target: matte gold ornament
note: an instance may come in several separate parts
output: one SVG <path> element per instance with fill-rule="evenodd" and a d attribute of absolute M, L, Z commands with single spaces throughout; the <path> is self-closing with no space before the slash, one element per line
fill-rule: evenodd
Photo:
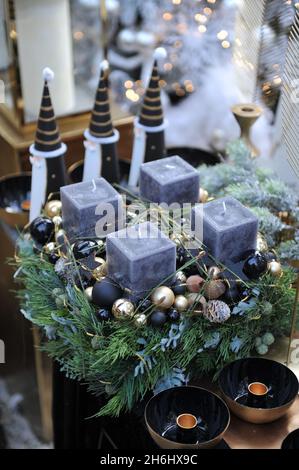
<path fill-rule="evenodd" d="M 262 252 L 268 252 L 268 245 L 266 240 L 261 233 L 258 233 L 257 238 L 257 243 L 256 247 L 257 251 Z"/>
<path fill-rule="evenodd" d="M 87 287 L 84 291 L 84 293 L 89 302 L 93 301 L 92 300 L 92 293 L 93 287 L 91 286 L 89 287 Z"/>
<path fill-rule="evenodd" d="M 231 315 L 231 312 L 229 306 L 225 303 L 221 301 L 217 300 L 212 300 L 207 303 L 207 307 L 205 312 L 203 312 L 204 317 L 210 321 L 212 323 L 223 323 L 229 319 Z"/>
<path fill-rule="evenodd" d="M 183 271 L 178 271 L 175 276 L 176 280 L 182 284 L 185 284 L 187 279 L 187 278 Z"/>
<path fill-rule="evenodd" d="M 52 219 L 56 227 L 58 227 L 62 225 L 62 217 L 59 215 L 55 216 L 54 215 L 53 219 Z"/>
<path fill-rule="evenodd" d="M 200 203 L 204 203 L 207 202 L 207 201 L 209 197 L 209 192 L 202 188 L 200 188 L 199 197 L 199 201 Z"/>
<path fill-rule="evenodd" d="M 177 311 L 181 313 L 187 310 L 188 310 L 189 303 L 187 298 L 185 296 L 181 295 L 175 297 L 174 306 L 174 307 Z"/>
<path fill-rule="evenodd" d="M 103 258 L 99 257 L 95 257 L 95 262 L 99 265 L 95 267 L 93 271 L 93 277 L 98 280 L 99 280 L 107 275 L 107 264 L 105 260 Z"/>
<path fill-rule="evenodd" d="M 205 296 L 210 300 L 215 300 L 222 296 L 225 292 L 226 290 L 226 286 L 224 282 L 220 280 L 211 280 L 205 284 L 204 289 Z"/>
<path fill-rule="evenodd" d="M 133 317 L 135 309 L 134 304 L 128 300 L 123 298 L 121 299 L 117 299 L 114 303 L 112 307 L 112 313 L 116 319 L 120 320 L 125 319 L 129 319 Z"/>
<path fill-rule="evenodd" d="M 213 280 L 217 280 L 218 279 L 221 272 L 220 268 L 219 268 L 216 266 L 211 266 L 208 270 L 208 277 Z"/>
<path fill-rule="evenodd" d="M 152 292 L 151 299 L 152 303 L 161 308 L 167 309 L 171 307 L 173 304 L 175 300 L 175 296 L 172 290 L 169 288 L 165 286 L 161 286 L 157 288 L 156 288 L 153 293 Z"/>
<path fill-rule="evenodd" d="M 134 322 L 137 327 L 145 326 L 147 323 L 147 316 L 145 314 L 141 313 L 142 314 L 137 314 L 134 318 Z"/>
<path fill-rule="evenodd" d="M 48 217 L 52 218 L 56 216 L 60 215 L 61 211 L 62 205 L 61 201 L 57 200 L 52 200 L 48 202 L 47 202 L 45 206 L 45 211 Z"/>
<path fill-rule="evenodd" d="M 268 269 L 271 274 L 272 275 L 276 277 L 280 277 L 281 276 L 283 271 L 282 272 L 282 267 L 280 263 L 276 261 L 271 261 L 268 265 Z"/>

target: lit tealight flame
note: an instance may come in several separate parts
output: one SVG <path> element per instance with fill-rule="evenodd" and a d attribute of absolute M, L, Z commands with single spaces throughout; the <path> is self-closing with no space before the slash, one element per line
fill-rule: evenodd
<path fill-rule="evenodd" d="M 222 42 L 221 44 L 224 49 L 226 49 L 230 48 L 231 45 L 229 41 L 222 41 Z"/>
<path fill-rule="evenodd" d="M 125 88 L 132 88 L 133 86 L 133 82 L 130 80 L 126 80 L 124 84 Z"/>
<path fill-rule="evenodd" d="M 170 21 L 173 17 L 173 16 L 170 12 L 166 12 L 162 14 L 164 15 L 162 16 L 165 21 Z"/>
<path fill-rule="evenodd" d="M 130 100 L 134 102 L 137 102 L 139 99 L 139 95 L 132 89 L 128 89 L 126 92 L 126 97 Z"/>
<path fill-rule="evenodd" d="M 198 31 L 201 33 L 205 33 L 207 30 L 206 26 L 202 25 L 201 24 L 198 28 Z"/>

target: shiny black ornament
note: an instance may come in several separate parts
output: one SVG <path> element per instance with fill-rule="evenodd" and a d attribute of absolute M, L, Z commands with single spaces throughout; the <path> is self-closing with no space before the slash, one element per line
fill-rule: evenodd
<path fill-rule="evenodd" d="M 171 289 L 176 296 L 181 295 L 185 295 L 186 291 L 186 284 L 182 284 L 181 281 L 177 280 L 171 287 Z"/>
<path fill-rule="evenodd" d="M 193 259 L 193 257 L 184 247 L 180 247 L 178 248 L 177 249 L 177 268 L 180 268 Z M 199 271 L 197 262 L 195 262 L 185 269 L 184 267 L 184 271 L 187 276 L 198 274 Z"/>
<path fill-rule="evenodd" d="M 167 313 L 168 319 L 172 322 L 174 322 L 179 321 L 180 317 L 180 313 L 175 309 L 174 308 L 170 309 Z"/>
<path fill-rule="evenodd" d="M 272 261 L 277 261 L 277 255 L 273 252 L 266 252 L 268 253 L 264 253 L 264 255 L 268 263 L 270 263 Z"/>
<path fill-rule="evenodd" d="M 105 321 L 112 320 L 113 318 L 112 314 L 109 311 L 105 309 L 101 308 L 96 313 L 96 318 L 100 321 Z"/>
<path fill-rule="evenodd" d="M 58 254 L 54 252 L 52 252 L 48 254 L 48 261 L 52 264 L 54 265 L 58 260 L 60 258 Z"/>
<path fill-rule="evenodd" d="M 138 305 L 138 311 L 141 313 L 149 309 L 152 305 L 151 301 L 148 299 L 143 299 L 145 300 L 141 300 Z"/>
<path fill-rule="evenodd" d="M 157 310 L 158 311 L 153 312 L 150 317 L 150 322 L 151 326 L 156 327 L 161 327 L 166 323 L 167 319 L 165 312 Z"/>
<path fill-rule="evenodd" d="M 235 303 L 241 300 L 241 296 L 239 288 L 237 282 L 233 281 L 230 281 L 228 286 L 224 294 L 221 298 L 223 300 L 227 303 L 230 304 Z"/>
<path fill-rule="evenodd" d="M 54 222 L 49 218 L 40 216 L 33 220 L 30 225 L 30 233 L 33 240 L 39 244 L 44 245 L 50 241 L 54 234 L 55 226 Z"/>
<path fill-rule="evenodd" d="M 97 247 L 97 243 L 95 241 L 91 240 L 81 240 L 76 242 L 75 242 L 73 246 L 73 254 L 76 260 L 86 258 L 96 251 Z"/>
<path fill-rule="evenodd" d="M 248 278 L 251 279 L 257 279 L 263 274 L 267 271 L 267 267 L 268 265 L 266 257 L 262 253 L 256 252 L 255 254 L 250 256 L 245 262 L 243 267 L 243 271 Z"/>
<path fill-rule="evenodd" d="M 120 286 L 115 283 L 115 282 L 108 278 L 103 278 L 103 279 L 95 283 L 92 293 L 92 301 L 97 305 L 103 308 L 111 309 L 114 302 L 118 299 L 123 297 L 123 291 Z"/>

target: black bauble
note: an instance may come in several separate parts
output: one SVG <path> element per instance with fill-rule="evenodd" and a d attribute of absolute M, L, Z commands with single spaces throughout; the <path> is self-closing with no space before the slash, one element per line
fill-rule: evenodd
<path fill-rule="evenodd" d="M 107 310 L 102 308 L 96 312 L 96 318 L 100 321 L 107 321 L 113 319 L 113 317 L 111 313 Z"/>
<path fill-rule="evenodd" d="M 54 265 L 58 260 L 60 258 L 58 254 L 54 252 L 52 252 L 48 254 L 48 261 L 52 264 Z"/>
<path fill-rule="evenodd" d="M 113 303 L 118 299 L 123 297 L 123 291 L 120 286 L 115 283 L 115 282 L 108 278 L 103 278 L 103 279 L 95 283 L 92 293 L 92 301 L 97 305 L 103 308 L 107 308 L 108 309 L 112 308 Z"/>
<path fill-rule="evenodd" d="M 273 252 L 266 252 L 268 253 L 264 253 L 265 259 L 266 257 L 267 262 L 277 261 L 277 255 Z"/>
<path fill-rule="evenodd" d="M 168 319 L 173 322 L 175 322 L 179 320 L 180 318 L 180 313 L 175 309 L 174 308 L 170 309 L 167 313 Z"/>
<path fill-rule="evenodd" d="M 76 242 L 75 242 L 72 248 L 74 257 L 78 260 L 81 259 L 86 258 L 96 251 L 96 250 L 98 246 L 96 242 L 92 240 L 80 240 Z"/>
<path fill-rule="evenodd" d="M 150 318 L 150 322 L 151 326 L 156 327 L 160 327 L 164 325 L 166 323 L 167 319 L 165 312 L 158 310 L 157 310 L 151 314 Z"/>
<path fill-rule="evenodd" d="M 34 241 L 42 245 L 44 245 L 50 241 L 54 234 L 55 226 L 54 222 L 49 218 L 39 216 L 31 222 L 30 227 L 30 233 Z"/>
<path fill-rule="evenodd" d="M 229 286 L 226 290 L 224 294 L 221 298 L 223 300 L 228 304 L 235 303 L 241 300 L 240 289 L 239 291 L 238 284 L 235 282 L 230 281 Z"/>
<path fill-rule="evenodd" d="M 177 249 L 177 268 L 180 268 L 193 259 L 193 257 L 184 247 L 180 247 L 178 248 Z M 198 266 L 197 262 L 195 262 L 183 270 L 187 276 L 189 276 L 194 274 L 198 274 Z"/>
<path fill-rule="evenodd" d="M 268 265 L 267 260 L 264 254 L 257 252 L 253 255 L 249 256 L 245 262 L 243 267 L 243 271 L 248 278 L 251 279 L 257 279 L 263 274 L 267 271 L 267 267 Z"/>
<path fill-rule="evenodd" d="M 181 281 L 177 280 L 171 287 L 171 289 L 176 296 L 181 295 L 185 295 L 186 291 L 186 284 L 183 284 Z"/>
<path fill-rule="evenodd" d="M 151 301 L 148 299 L 143 299 L 145 300 L 141 300 L 138 305 L 138 311 L 141 313 L 149 309 L 152 305 Z"/>

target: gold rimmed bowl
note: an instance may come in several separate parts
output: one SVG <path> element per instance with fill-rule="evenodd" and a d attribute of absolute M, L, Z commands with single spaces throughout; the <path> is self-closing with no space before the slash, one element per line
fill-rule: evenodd
<path fill-rule="evenodd" d="M 31 185 L 31 172 L 23 172 L 25 173 L 7 175 L 0 178 L 0 214 L 1 220 L 10 226 L 22 228 L 29 222 L 30 199 Z"/>
<path fill-rule="evenodd" d="M 150 399 L 145 410 L 145 420 L 148 431 L 155 442 L 161 449 L 190 449 L 211 448 L 217 446 L 222 439 L 230 423 L 230 414 L 228 408 L 222 399 L 215 394 L 205 389 L 193 386 L 185 386 L 172 388 L 161 392 Z"/>
<path fill-rule="evenodd" d="M 288 410 L 294 402 L 298 394 L 298 380 L 295 374 L 287 367 L 280 363 L 269 359 L 252 357 L 234 361 L 223 368 L 219 377 L 219 386 L 223 397 L 232 412 L 237 416 L 245 421 L 256 424 L 269 423 L 275 421 L 285 415 Z"/>

